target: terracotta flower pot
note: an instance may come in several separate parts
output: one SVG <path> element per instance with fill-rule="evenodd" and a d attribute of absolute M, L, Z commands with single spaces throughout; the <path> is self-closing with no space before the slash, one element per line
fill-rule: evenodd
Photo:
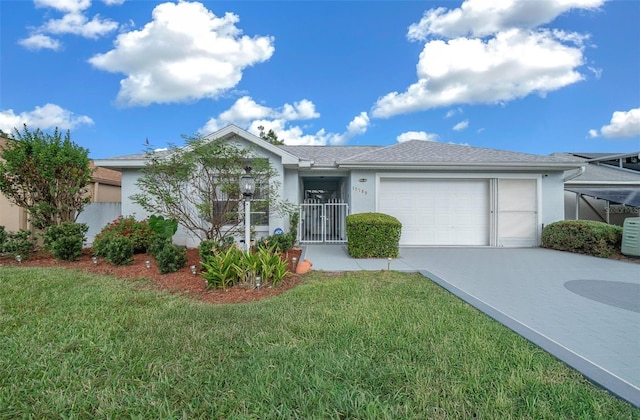
<path fill-rule="evenodd" d="M 299 263 L 298 264 L 296 270 L 296 274 L 304 274 L 310 272 L 312 268 L 312 263 L 308 260 L 306 259 Z"/>

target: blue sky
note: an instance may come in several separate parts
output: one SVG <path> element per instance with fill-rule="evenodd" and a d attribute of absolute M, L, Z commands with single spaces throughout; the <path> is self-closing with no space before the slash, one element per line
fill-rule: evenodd
<path fill-rule="evenodd" d="M 92 159 L 143 152 L 146 138 L 156 147 L 183 143 L 182 135 L 208 134 L 231 123 L 256 133 L 258 125 L 273 130 L 288 144 L 390 145 L 410 139 L 447 142 L 541 154 L 556 152 L 632 152 L 640 149 L 640 2 L 619 0 L 457 1 L 232 1 L 204 1 L 64 0 L 4 1 L 0 1 L 0 129 L 9 132 L 25 123 L 31 128 L 71 130 L 71 140 L 89 149 Z"/>

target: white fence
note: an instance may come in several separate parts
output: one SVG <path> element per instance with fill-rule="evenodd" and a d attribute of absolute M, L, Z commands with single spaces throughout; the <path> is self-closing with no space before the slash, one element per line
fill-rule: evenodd
<path fill-rule="evenodd" d="M 87 205 L 78 217 L 76 221 L 79 223 L 86 223 L 89 227 L 87 234 L 87 245 L 91 245 L 95 237 L 102 229 L 106 225 L 116 219 L 121 215 L 121 202 L 95 202 Z"/>

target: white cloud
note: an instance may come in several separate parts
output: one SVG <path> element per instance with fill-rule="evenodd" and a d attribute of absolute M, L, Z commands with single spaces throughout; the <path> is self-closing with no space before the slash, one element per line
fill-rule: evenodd
<path fill-rule="evenodd" d="M 66 14 L 60 19 L 51 19 L 44 24 L 39 30 L 54 34 L 73 34 L 88 38 L 96 39 L 117 29 L 120 24 L 108 19 L 101 19 L 99 15 L 94 16 L 90 22 L 85 15 L 81 13 L 72 12 Z"/>
<path fill-rule="evenodd" d="M 435 141 L 439 141 L 439 137 L 437 134 L 424 132 L 425 131 L 409 131 L 401 134 L 397 136 L 396 140 L 401 143 L 412 140 Z"/>
<path fill-rule="evenodd" d="M 30 127 L 45 130 L 58 127 L 65 130 L 74 128 L 80 125 L 93 125 L 93 120 L 87 116 L 81 115 L 77 115 L 70 111 L 64 109 L 57 105 L 49 103 L 41 107 L 37 106 L 31 111 L 15 114 L 14 109 L 9 109 L 0 111 L 0 129 L 8 133 L 12 132 L 16 128 L 20 130 L 24 124 Z"/>
<path fill-rule="evenodd" d="M 513 28 L 534 28 L 552 21 L 558 16 L 572 9 L 598 9 L 606 0 L 556 0 L 534 1 L 510 0 L 493 1 L 479 0 L 466 0 L 459 8 L 448 10 L 444 8 L 431 9 L 427 11 L 419 22 L 410 26 L 407 35 L 410 40 L 425 40 L 432 36 L 440 36 L 448 38 L 463 36 L 482 37 Z"/>
<path fill-rule="evenodd" d="M 57 40 L 45 35 L 41 34 L 35 34 L 19 41 L 19 44 L 30 50 L 50 49 L 56 51 L 61 48 L 61 43 Z"/>
<path fill-rule="evenodd" d="M 600 131 L 593 129 L 589 130 L 588 136 L 592 138 L 598 137 L 601 135 L 607 138 L 632 138 L 640 136 L 640 108 L 635 108 L 628 111 L 617 111 L 613 113 L 609 124 L 601 127 Z"/>
<path fill-rule="evenodd" d="M 456 124 L 452 129 L 455 131 L 461 131 L 465 129 L 469 126 L 469 122 L 467 119 Z"/>
<path fill-rule="evenodd" d="M 76 13 L 88 9 L 91 5 L 91 0 L 34 0 L 35 7 L 43 7 L 52 8 L 65 13 Z"/>
<path fill-rule="evenodd" d="M 582 52 L 590 35 L 558 29 L 539 28 L 571 10 L 598 10 L 606 0 L 556 0 L 534 1 L 512 0 L 465 0 L 459 8 L 449 9 L 443 7 L 427 10 L 421 20 L 408 28 L 407 36 L 410 41 L 421 41 L 425 43 L 417 64 L 417 81 L 402 91 L 391 92 L 378 99 L 372 110 L 372 116 L 384 118 L 399 114 L 459 104 L 482 104 L 501 103 L 535 94 L 543 96 L 550 92 L 583 80 L 584 76 L 577 69 L 586 63 Z"/>
<path fill-rule="evenodd" d="M 306 99 L 290 104 L 286 103 L 280 108 L 271 108 L 258 104 L 250 96 L 244 96 L 236 101 L 229 109 L 210 119 L 198 132 L 203 135 L 207 135 L 220 129 L 230 124 L 235 124 L 258 136 L 260 131 L 258 127 L 263 127 L 266 132 L 271 130 L 288 145 L 312 145 L 343 144 L 355 136 L 365 133 L 369 125 L 369 118 L 366 112 L 361 113 L 352 119 L 343 133 L 329 133 L 322 129 L 313 134 L 305 134 L 303 127 L 291 124 L 292 121 L 300 121 L 319 118 L 320 114 L 315 110 L 315 104 Z"/>
<path fill-rule="evenodd" d="M 152 14 L 153 20 L 139 30 L 120 34 L 115 42 L 115 48 L 107 53 L 96 55 L 88 61 L 96 67 L 106 71 L 125 74 L 126 78 L 121 81 L 117 101 L 124 105 L 147 105 L 153 103 L 166 103 L 190 101 L 205 98 L 214 98 L 234 87 L 240 82 L 243 70 L 247 67 L 268 60 L 274 52 L 273 38 L 269 36 L 251 37 L 244 35 L 236 26 L 239 20 L 238 16 L 228 13 L 219 18 L 200 3 L 194 2 L 162 3 L 155 7 Z"/>
<path fill-rule="evenodd" d="M 103 2 L 104 3 L 109 6 L 118 5 L 124 4 L 125 0 L 102 0 Z"/>
<path fill-rule="evenodd" d="M 253 122 L 259 120 L 280 120 L 286 122 L 291 121 L 312 119 L 320 117 L 320 114 L 316 112 L 314 103 L 306 99 L 294 103 L 293 105 L 286 103 L 280 108 L 271 108 L 258 104 L 250 96 L 245 96 L 240 98 L 227 110 L 223 112 L 216 118 L 211 118 L 199 132 L 206 134 L 213 132 L 229 124 L 234 124 L 243 127 L 247 127 Z M 265 126 L 267 132 L 269 127 Z"/>
<path fill-rule="evenodd" d="M 463 113 L 463 112 L 462 108 L 458 108 L 456 109 L 452 109 L 446 112 L 445 118 L 450 118 L 457 114 L 459 114 Z"/>
<path fill-rule="evenodd" d="M 524 97 L 532 93 L 544 94 L 582 80 L 583 76 L 576 70 L 584 61 L 581 49 L 563 44 L 554 38 L 553 32 L 545 30 L 536 32 L 526 30 L 512 29 L 487 40 L 458 38 L 447 41 L 437 40 L 427 42 L 420 56 L 417 67 L 418 81 L 407 88 L 405 92 L 392 92 L 379 99 L 373 108 L 372 114 L 376 117 L 388 117 L 399 114 L 458 104 L 498 103 Z"/>
<path fill-rule="evenodd" d="M 60 19 L 50 19 L 38 28 L 30 28 L 31 35 L 27 38 L 20 40 L 19 44 L 29 49 L 33 50 L 46 49 L 57 50 L 61 49 L 62 44 L 60 40 L 54 39 L 49 36 L 51 34 L 61 35 L 66 34 L 71 34 L 81 36 L 87 38 L 96 39 L 118 29 L 119 24 L 109 19 L 104 19 L 96 14 L 90 21 L 84 13 L 91 7 L 91 0 L 34 0 L 35 6 L 42 8 L 51 8 L 65 14 Z M 123 4 L 124 0 L 103 0 L 106 4 L 111 5 Z"/>

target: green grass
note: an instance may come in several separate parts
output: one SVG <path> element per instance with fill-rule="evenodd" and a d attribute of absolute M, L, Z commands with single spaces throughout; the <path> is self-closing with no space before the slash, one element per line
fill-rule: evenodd
<path fill-rule="evenodd" d="M 270 300 L 238 305 L 211 305 L 149 289 L 144 281 L 132 282 L 59 269 L 1 268 L 0 273 L 0 418 L 93 418 L 98 417 L 183 418 L 497 418 L 640 418 L 639 410 L 605 392 L 551 356 L 454 297 L 420 275 L 391 272 L 359 273 L 330 276 L 313 272 L 299 287 Z"/>

